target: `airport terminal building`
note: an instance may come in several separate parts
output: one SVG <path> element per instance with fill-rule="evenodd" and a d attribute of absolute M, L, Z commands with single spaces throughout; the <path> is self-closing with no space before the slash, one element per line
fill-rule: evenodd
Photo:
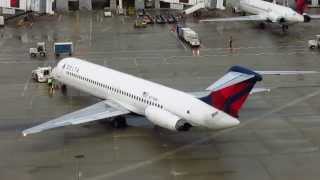
<path fill-rule="evenodd" d="M 29 10 L 42 13 L 53 14 L 54 11 L 63 11 L 86 10 L 94 10 L 103 9 L 107 8 L 115 12 L 119 12 L 120 14 L 125 13 L 129 10 L 142 9 L 157 9 L 161 8 L 176 9 L 181 10 L 186 8 L 197 4 L 201 2 L 205 2 L 209 8 L 215 8 L 218 0 L 153 0 L 34 0 L 30 1 L 26 0 L 0 0 L 0 14 L 13 13 L 12 9 L 13 10 L 21 11 L 29 11 Z M 295 7 L 296 0 L 278 0 L 277 2 L 281 4 L 287 4 L 291 7 Z M 320 0 L 306 0 L 310 7 L 320 7 Z M 230 4 L 236 0 L 225 0 L 224 4 Z"/>
<path fill-rule="evenodd" d="M 172 4 L 193 4 L 197 2 L 198 1 L 192 0 L 55 0 L 55 4 L 56 10 L 68 10 L 89 9 L 87 10 L 96 9 L 100 9 L 105 7 L 109 7 L 109 8 L 114 10 L 120 7 L 121 8 L 125 9 L 132 8 L 136 9 L 153 8 L 172 8 L 176 9 L 180 7 L 169 5 Z M 307 0 L 309 5 L 310 6 L 314 7 L 318 7 L 320 4 L 320 0 Z M 283 0 L 283 3 L 287 3 L 291 6 L 295 6 L 295 0 Z M 215 4 L 216 0 L 210 0 L 210 4 Z M 233 0 L 226 0 L 225 4 L 227 4 L 232 1 L 235 1 Z M 282 4 L 282 0 L 278 0 L 278 3 Z"/>

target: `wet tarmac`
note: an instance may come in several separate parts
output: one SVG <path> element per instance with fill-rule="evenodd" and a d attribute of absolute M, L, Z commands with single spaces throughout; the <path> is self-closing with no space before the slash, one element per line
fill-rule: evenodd
<path fill-rule="evenodd" d="M 70 88 L 66 96 L 57 91 L 50 97 L 47 85 L 34 82 L 31 78 L 31 71 L 39 66 L 54 65 L 58 60 L 53 57 L 52 46 L 54 41 L 73 41 L 75 45 L 75 56 L 185 91 L 201 91 L 221 76 L 231 66 L 237 64 L 260 70 L 320 70 L 320 51 L 312 51 L 307 48 L 307 40 L 314 38 L 320 27 L 320 22 L 290 26 L 288 33 L 282 33 L 280 27 L 274 26 L 262 30 L 252 23 L 224 23 L 216 24 L 204 23 L 198 24 L 196 20 L 188 19 L 186 24 L 199 33 L 202 45 L 199 50 L 193 50 L 186 44 L 178 40 L 172 25 L 151 25 L 144 29 L 133 29 L 133 18 L 123 17 L 103 18 L 102 12 L 60 14 L 50 17 L 37 17 L 35 23 L 31 26 L 16 27 L 15 22 L 11 22 L 4 28 L 0 29 L 0 91 L 1 95 L 0 122 L 0 180 L 77 179 L 97 180 L 104 179 L 158 179 L 187 180 L 191 179 L 268 180 L 319 179 L 320 175 L 318 168 L 320 161 L 320 75 L 279 76 L 265 77 L 263 85 L 272 89 L 271 93 L 264 93 L 251 96 L 240 114 L 241 123 L 238 127 L 217 132 L 202 128 L 195 128 L 188 132 L 171 132 L 160 128 L 156 128 L 143 117 L 128 117 L 129 128 L 123 129 L 114 129 L 107 124 L 95 123 L 58 129 L 24 137 L 20 136 L 22 130 L 50 119 L 92 104 L 100 100 L 86 94 Z M 46 41 L 49 53 L 46 59 L 28 57 L 28 49 L 35 46 L 37 41 Z M 234 39 L 232 52 L 227 46 L 230 35 Z"/>

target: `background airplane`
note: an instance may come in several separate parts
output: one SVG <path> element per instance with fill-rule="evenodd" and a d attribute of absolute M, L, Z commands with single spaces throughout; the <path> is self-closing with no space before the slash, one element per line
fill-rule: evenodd
<path fill-rule="evenodd" d="M 195 126 L 201 126 L 213 129 L 220 129 L 232 127 L 239 124 L 238 115 L 239 111 L 249 95 L 249 94 L 259 92 L 268 91 L 268 89 L 254 88 L 255 83 L 262 80 L 262 74 L 278 75 L 289 74 L 299 74 L 318 73 L 314 71 L 253 71 L 243 67 L 237 66 L 231 67 L 227 73 L 217 81 L 208 87 L 206 91 L 194 93 L 187 93 L 171 88 L 146 80 L 82 60 L 75 58 L 65 58 L 59 62 L 52 72 L 55 79 L 64 84 L 88 93 L 103 100 L 102 101 L 90 106 L 54 119 L 23 131 L 24 136 L 50 129 L 69 125 L 73 125 L 85 123 L 108 118 L 116 117 L 112 122 L 115 127 L 122 127 L 126 125 L 125 115 L 132 113 L 143 115 L 154 124 L 167 129 L 175 131 L 186 131 Z"/>
<path fill-rule="evenodd" d="M 248 13 L 253 15 L 233 17 L 222 18 L 204 19 L 199 21 L 204 22 L 217 22 L 240 21 L 251 21 L 260 22 L 260 26 L 264 29 L 265 23 L 277 23 L 281 26 L 283 31 L 287 30 L 289 25 L 292 24 L 304 22 L 309 22 L 313 19 L 320 19 L 320 15 L 312 15 L 304 13 L 306 7 L 305 0 L 298 0 L 296 3 L 297 7 L 297 11 L 295 11 L 289 7 L 283 6 L 278 4 L 265 1 L 261 0 L 239 0 L 239 2 L 234 8 L 234 12 L 243 12 L 243 14 Z"/>

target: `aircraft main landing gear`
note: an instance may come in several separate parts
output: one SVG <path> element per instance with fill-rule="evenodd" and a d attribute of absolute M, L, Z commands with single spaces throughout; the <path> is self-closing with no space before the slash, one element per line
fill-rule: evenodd
<path fill-rule="evenodd" d="M 282 25 L 282 32 L 286 32 L 289 28 L 289 26 L 287 25 Z"/>
<path fill-rule="evenodd" d="M 259 23 L 260 30 L 261 29 L 265 29 L 266 25 L 264 22 L 263 22 Z"/>
<path fill-rule="evenodd" d="M 117 129 L 124 128 L 128 126 L 126 120 L 127 119 L 123 116 L 119 116 L 117 117 L 116 117 L 111 121 L 112 127 L 117 128 Z"/>

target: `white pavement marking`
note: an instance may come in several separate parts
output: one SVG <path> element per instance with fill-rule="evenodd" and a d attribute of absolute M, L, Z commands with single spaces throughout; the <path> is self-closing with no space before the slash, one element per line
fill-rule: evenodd
<path fill-rule="evenodd" d="M 272 110 L 256 118 L 247 121 L 242 123 L 236 127 L 220 131 L 212 135 L 193 142 L 189 144 L 180 147 L 174 150 L 166 152 L 148 160 L 137 163 L 136 164 L 127 166 L 128 167 L 121 168 L 112 172 L 97 176 L 96 177 L 88 178 L 88 180 L 95 180 L 106 179 L 114 177 L 120 174 L 124 173 L 143 167 L 162 160 L 172 155 L 182 151 L 186 150 L 195 146 L 196 145 L 206 142 L 211 139 L 232 131 L 236 130 L 256 121 L 264 118 L 273 114 L 281 111 L 291 106 L 295 105 L 304 101 L 320 94 L 320 90 L 318 90 L 314 92 L 302 97 L 295 99 L 291 101 L 286 104 Z"/>
<path fill-rule="evenodd" d="M 125 20 L 123 16 L 121 20 L 122 24 L 125 24 Z"/>
<path fill-rule="evenodd" d="M 32 108 L 35 95 L 32 95 L 31 99 L 29 103 L 31 110 Z"/>
<path fill-rule="evenodd" d="M 134 58 L 134 63 L 137 68 L 138 66 L 137 58 Z"/>
<path fill-rule="evenodd" d="M 167 58 L 163 57 L 162 59 L 163 59 L 164 64 L 168 64 Z"/>
<path fill-rule="evenodd" d="M 32 75 L 28 76 L 28 78 L 24 86 L 23 90 L 21 94 L 22 97 L 24 97 L 29 85 L 30 81 L 32 77 Z"/>

